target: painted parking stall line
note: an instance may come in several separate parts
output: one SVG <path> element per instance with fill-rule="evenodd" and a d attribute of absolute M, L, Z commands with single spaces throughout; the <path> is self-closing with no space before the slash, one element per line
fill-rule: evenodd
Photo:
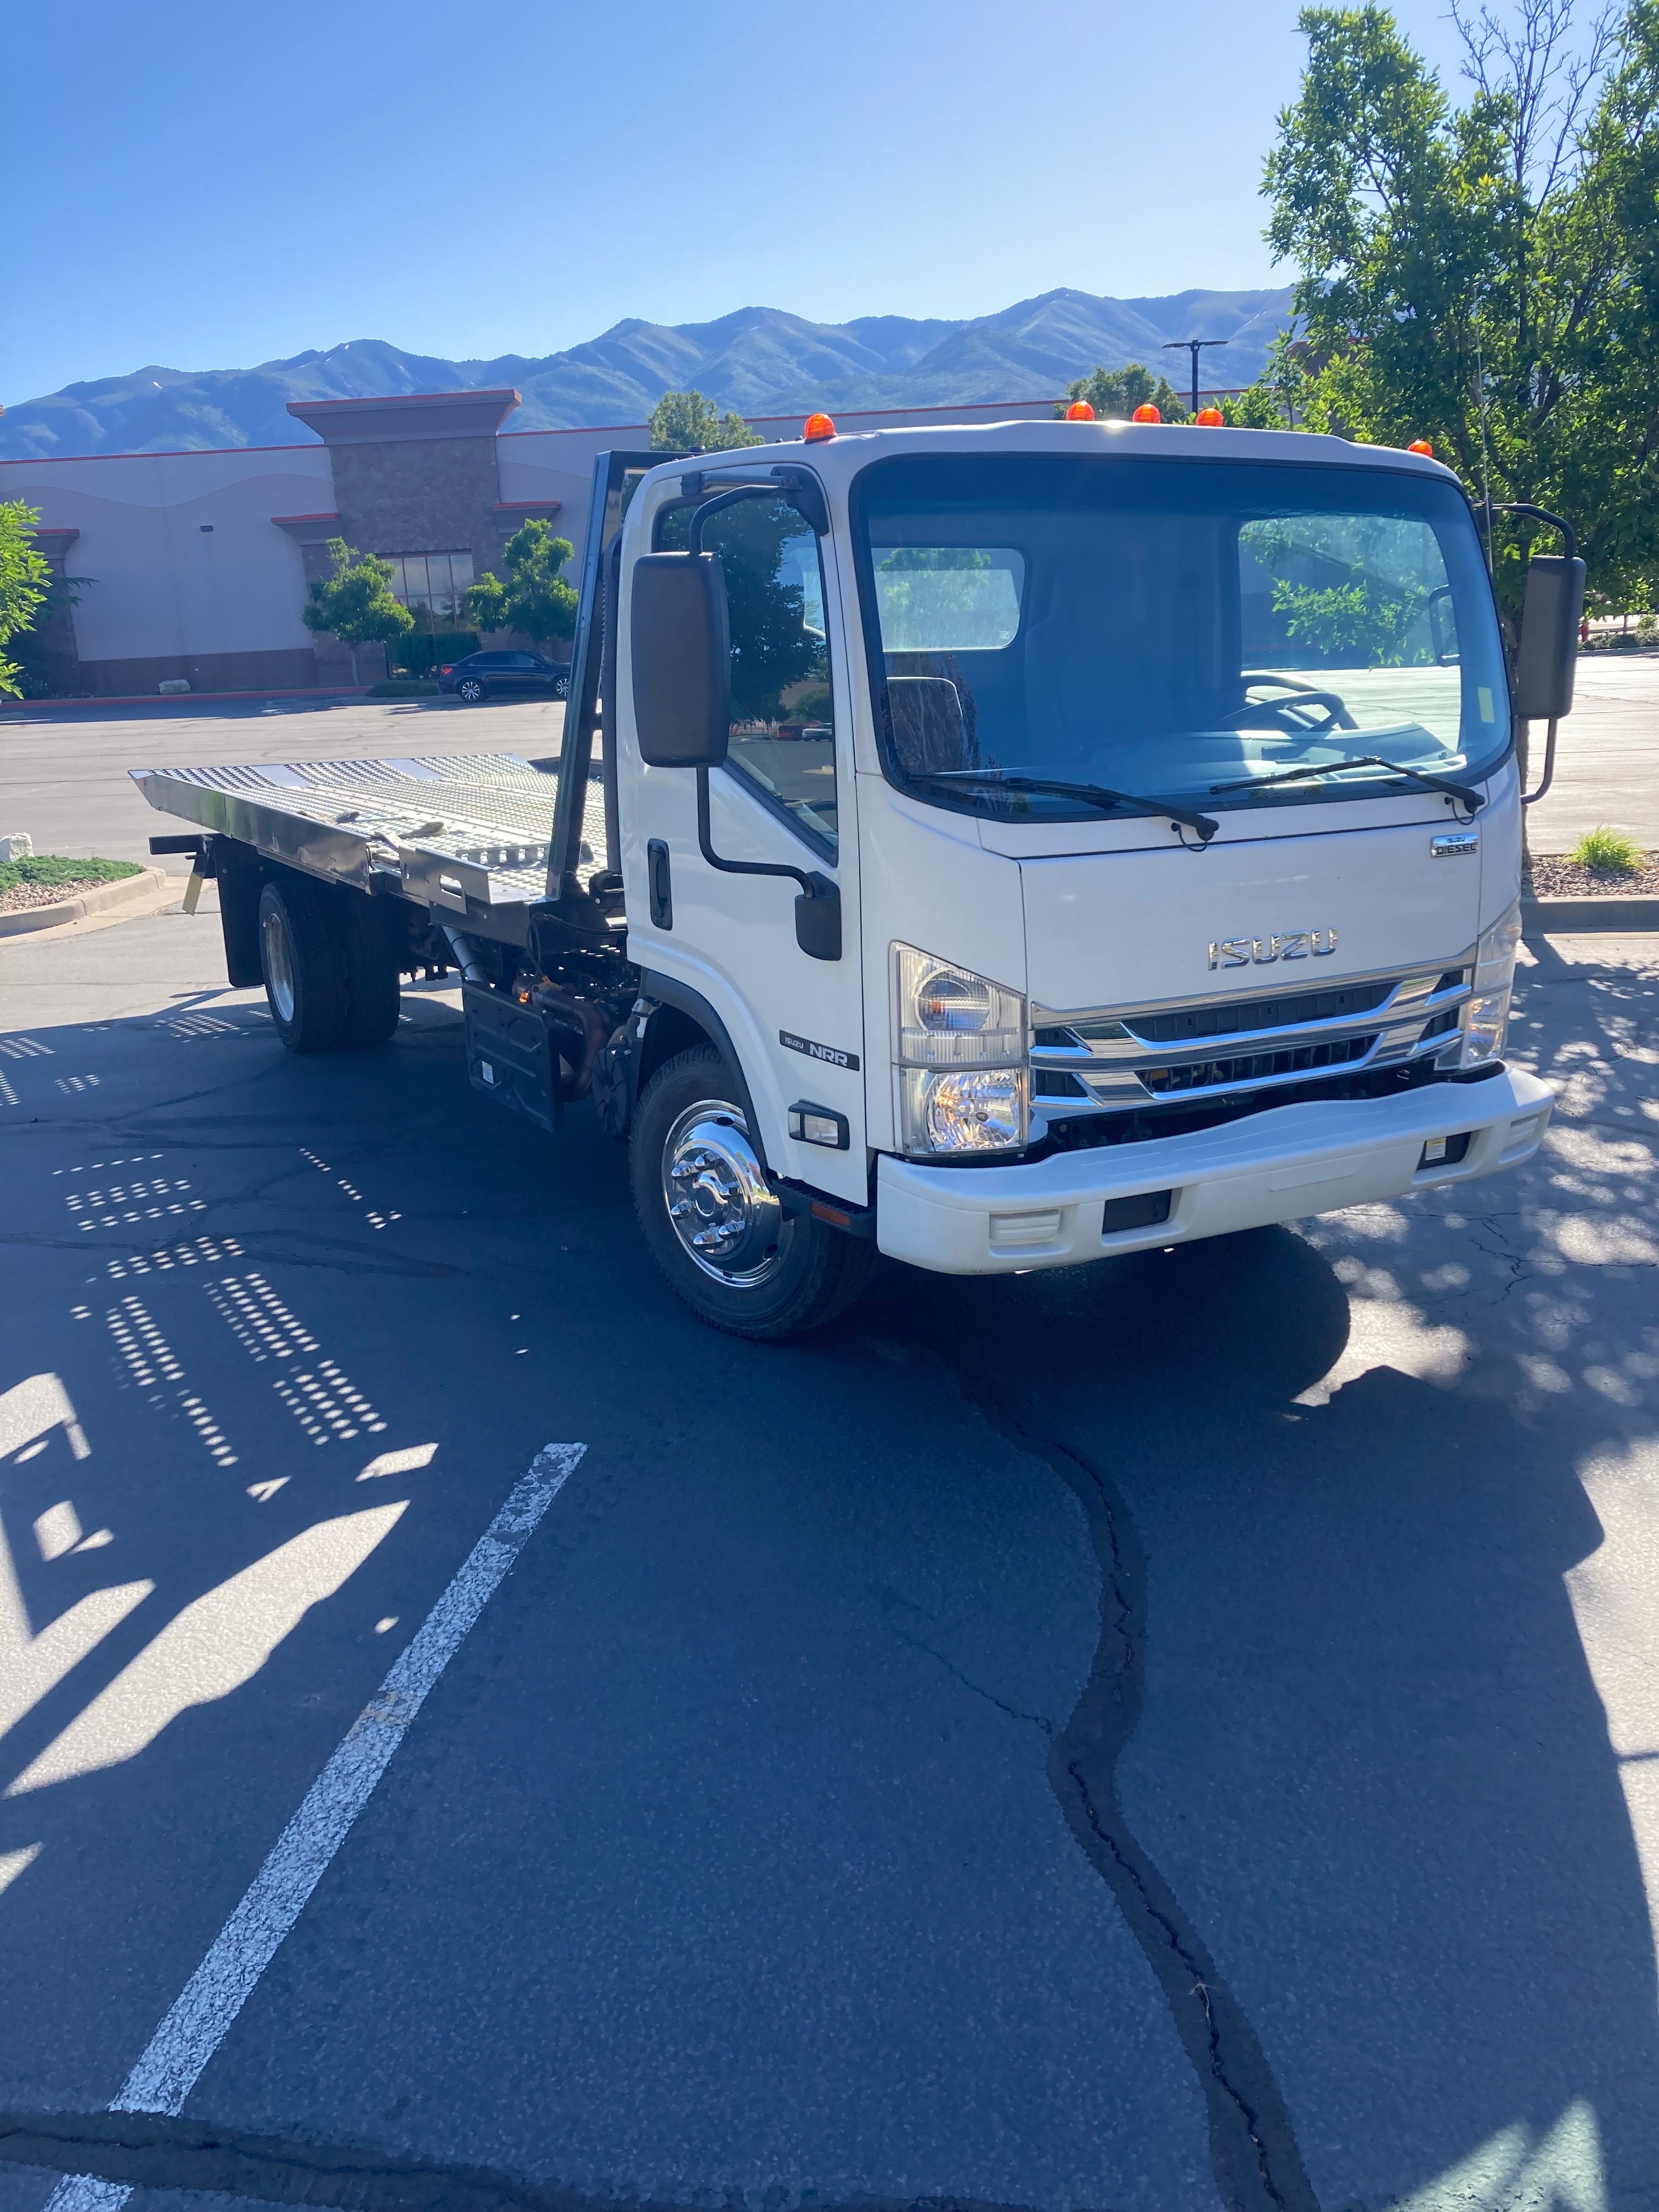
<path fill-rule="evenodd" d="M 107 2109 L 177 2116 L 367 1802 L 422 1703 L 586 1450 L 582 1443 L 553 1443 L 538 1455 L 330 1759 Z M 53 2191 L 44 2212 L 114 2212 L 131 2194 L 131 2185 L 81 2174 L 66 2177 Z"/>

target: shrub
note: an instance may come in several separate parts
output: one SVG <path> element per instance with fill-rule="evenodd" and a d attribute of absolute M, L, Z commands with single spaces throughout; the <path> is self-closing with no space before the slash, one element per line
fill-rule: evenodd
<path fill-rule="evenodd" d="M 71 858 L 51 855 L 29 855 L 11 862 L 0 863 L 0 891 L 10 890 L 23 884 L 52 885 L 85 881 L 116 881 L 143 872 L 137 864 L 99 858 Z"/>
<path fill-rule="evenodd" d="M 1642 847 L 1628 833 L 1601 824 L 1583 834 L 1567 855 L 1573 863 L 1601 872 L 1624 876 L 1633 874 L 1643 866 L 1646 856 Z"/>
<path fill-rule="evenodd" d="M 480 637 L 474 632 L 439 632 L 430 635 L 415 633 L 393 642 L 388 652 L 392 662 L 409 676 L 422 677 L 434 674 L 437 669 L 479 650 Z"/>

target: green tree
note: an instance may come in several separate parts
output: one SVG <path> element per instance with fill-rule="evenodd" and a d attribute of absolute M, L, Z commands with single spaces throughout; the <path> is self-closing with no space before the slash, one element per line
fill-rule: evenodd
<path fill-rule="evenodd" d="M 553 536 L 548 521 L 534 517 L 521 526 L 504 547 L 505 582 L 489 570 L 465 594 L 468 617 L 482 630 L 515 630 L 539 645 L 573 637 L 579 600 L 577 591 L 560 573 L 574 554 L 571 541 Z"/>
<path fill-rule="evenodd" d="M 722 414 L 700 392 L 665 392 L 648 420 L 652 450 L 681 453 L 711 452 L 762 445 L 765 441 L 738 415 L 729 410 Z"/>
<path fill-rule="evenodd" d="M 18 696 L 21 670 L 4 653 L 9 640 L 32 629 L 40 609 L 46 604 L 52 579 L 49 565 L 34 544 L 33 532 L 40 517 L 21 500 L 0 502 L 0 694 Z"/>
<path fill-rule="evenodd" d="M 1089 402 L 1098 419 L 1128 419 L 1137 407 L 1149 403 L 1158 406 L 1164 422 L 1186 422 L 1189 412 L 1163 374 L 1155 376 L 1143 363 L 1133 362 L 1114 370 L 1097 366 L 1091 374 L 1067 384 L 1066 400 L 1055 408 L 1056 417 L 1064 417 L 1066 405 L 1081 399 Z"/>
<path fill-rule="evenodd" d="M 1459 106 L 1381 6 L 1308 9 L 1299 20 L 1310 47 L 1298 100 L 1283 112 L 1266 171 L 1270 245 L 1300 271 L 1294 304 L 1306 348 L 1300 402 L 1307 427 L 1395 445 L 1425 436 L 1482 501 L 1530 501 L 1567 516 L 1577 526 L 1596 588 L 1619 597 L 1659 568 L 1659 3 L 1634 0 L 1626 13 L 1575 26 L 1573 0 L 1521 0 L 1511 15 L 1458 13 L 1468 96 Z M 1513 617 L 1532 531 L 1498 526 L 1495 549 L 1500 599 Z"/>
<path fill-rule="evenodd" d="M 1218 403 L 1226 427 L 1261 428 L 1294 428 L 1302 427 L 1305 402 L 1305 343 L 1282 331 L 1272 345 L 1267 364 L 1255 382 L 1241 392 L 1222 398 Z"/>
<path fill-rule="evenodd" d="M 351 550 L 342 538 L 326 542 L 331 573 L 311 582 L 307 603 L 301 611 L 305 625 L 315 634 L 331 634 L 349 650 L 354 685 L 358 682 L 357 648 L 367 642 L 389 642 L 413 629 L 413 617 L 392 595 L 390 588 L 393 570 L 389 562 Z"/>

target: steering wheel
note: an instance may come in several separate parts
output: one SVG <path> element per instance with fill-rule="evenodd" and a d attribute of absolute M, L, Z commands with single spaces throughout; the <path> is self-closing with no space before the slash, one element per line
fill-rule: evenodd
<path fill-rule="evenodd" d="M 1285 687 L 1287 696 L 1270 700 L 1246 701 L 1234 718 L 1241 727 L 1259 727 L 1264 726 L 1257 718 L 1264 715 L 1279 720 L 1289 735 L 1321 737 L 1338 729 L 1353 730 L 1358 725 L 1340 696 L 1332 691 L 1304 686 L 1282 676 L 1264 673 L 1246 675 L 1245 684 L 1278 684 Z M 1291 719 L 1293 713 L 1304 708 L 1321 714 L 1324 719 L 1306 720 Z"/>

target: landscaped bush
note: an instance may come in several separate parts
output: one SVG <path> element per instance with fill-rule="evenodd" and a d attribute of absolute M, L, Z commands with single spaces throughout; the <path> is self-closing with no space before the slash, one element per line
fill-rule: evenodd
<path fill-rule="evenodd" d="M 428 635 L 413 631 L 388 647 L 392 663 L 409 675 L 418 677 L 433 675 L 438 668 L 480 650 L 479 635 L 470 632 L 441 632 Z"/>
<path fill-rule="evenodd" d="M 119 880 L 143 872 L 137 864 L 100 858 L 84 859 L 48 855 L 29 855 L 10 862 L 0 863 L 0 891 L 10 890 L 24 884 L 49 886 L 74 882 Z"/>
<path fill-rule="evenodd" d="M 1601 824 L 1583 834 L 1569 853 L 1569 859 L 1577 865 L 1602 872 L 1623 876 L 1635 873 L 1644 864 L 1646 856 L 1641 845 L 1626 832 Z"/>

